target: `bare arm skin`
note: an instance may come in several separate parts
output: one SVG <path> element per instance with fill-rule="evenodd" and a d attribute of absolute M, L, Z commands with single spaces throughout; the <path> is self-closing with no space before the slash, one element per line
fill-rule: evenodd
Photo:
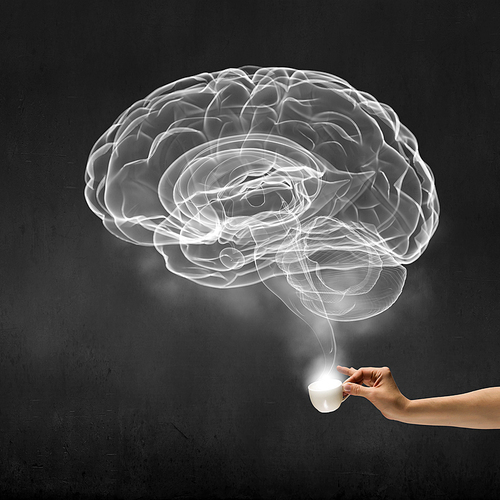
<path fill-rule="evenodd" d="M 378 368 L 369 367 L 357 369 L 338 366 L 336 370 L 350 377 L 344 383 L 344 396 L 351 395 L 364 397 L 377 407 L 386 418 L 412 424 L 459 427 L 477 429 L 500 429 L 500 387 L 492 387 L 458 395 L 414 400 L 410 400 L 403 396 L 396 384 L 388 367 Z"/>

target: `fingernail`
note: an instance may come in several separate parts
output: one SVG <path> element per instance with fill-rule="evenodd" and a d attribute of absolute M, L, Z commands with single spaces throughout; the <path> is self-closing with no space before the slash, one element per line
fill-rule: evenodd
<path fill-rule="evenodd" d="M 351 392 L 351 384 L 344 384 L 343 386 L 343 390 L 348 393 Z"/>

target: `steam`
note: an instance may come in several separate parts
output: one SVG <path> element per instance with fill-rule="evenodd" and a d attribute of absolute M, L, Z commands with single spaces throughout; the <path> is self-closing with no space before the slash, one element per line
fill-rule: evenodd
<path fill-rule="evenodd" d="M 331 322 L 361 320 L 381 313 L 394 303 L 402 291 L 407 272 L 403 266 L 416 260 L 424 251 L 437 227 L 439 208 L 432 172 L 420 157 L 416 137 L 401 123 L 393 110 L 367 93 L 359 92 L 342 79 L 326 73 L 279 68 L 250 67 L 197 75 L 166 85 L 130 107 L 94 145 L 87 164 L 85 197 L 91 209 L 102 219 L 106 228 L 119 238 L 135 244 L 156 247 L 171 272 L 206 286 L 221 288 L 240 287 L 262 282 L 315 331 L 325 352 L 335 361 L 335 340 Z"/>

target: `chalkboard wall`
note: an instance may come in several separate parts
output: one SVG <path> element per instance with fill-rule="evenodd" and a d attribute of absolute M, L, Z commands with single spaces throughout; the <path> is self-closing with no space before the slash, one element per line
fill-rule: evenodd
<path fill-rule="evenodd" d="M 423 256 L 409 267 L 404 293 L 391 309 L 372 320 L 335 325 L 339 363 L 351 366 L 389 366 L 402 392 L 410 398 L 447 395 L 500 384 L 498 357 L 500 350 L 500 167 L 500 8 L 497 2 L 431 1 L 217 1 L 182 1 L 160 2 L 4 2 L 0 8 L 1 251 L 0 268 L 0 491 L 9 497 L 226 498 L 495 498 L 500 486 L 500 432 L 411 425 L 386 420 L 367 400 L 351 397 L 333 414 L 320 414 L 310 405 L 304 379 L 320 348 L 307 328 L 263 285 L 229 291 L 205 288 L 169 273 L 155 249 L 132 246 L 113 237 L 89 209 L 83 196 L 85 164 L 92 145 L 122 111 L 160 86 L 186 76 L 249 64 L 319 70 L 337 75 L 393 107 L 419 141 L 421 155 L 434 171 L 441 207 L 440 227 Z"/>

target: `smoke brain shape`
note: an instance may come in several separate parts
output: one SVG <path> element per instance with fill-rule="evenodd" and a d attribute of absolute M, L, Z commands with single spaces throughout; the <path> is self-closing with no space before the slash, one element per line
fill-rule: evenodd
<path fill-rule="evenodd" d="M 364 320 L 389 308 L 401 293 L 406 276 L 404 265 L 415 261 L 425 249 L 438 224 L 439 205 L 432 172 L 419 155 L 416 137 L 401 123 L 393 110 L 365 92 L 358 91 L 342 79 L 326 73 L 281 68 L 246 67 L 190 76 L 160 88 L 125 111 L 93 147 L 86 168 L 86 201 L 112 234 L 130 243 L 156 247 L 171 272 L 206 286 L 221 288 L 241 287 L 263 282 L 297 314 L 311 324 L 311 317 L 340 321 Z"/>

